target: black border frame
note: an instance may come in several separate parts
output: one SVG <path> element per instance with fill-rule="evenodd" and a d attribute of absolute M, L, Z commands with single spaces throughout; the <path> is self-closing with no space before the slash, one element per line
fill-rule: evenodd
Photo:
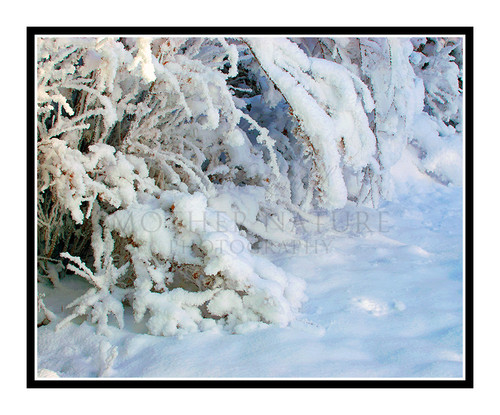
<path fill-rule="evenodd" d="M 32 26 L 27 28 L 27 388 L 132 388 L 335 388 L 473 388 L 473 215 L 473 27 L 456 26 L 432 27 L 389 26 L 385 27 L 252 27 L 248 26 L 208 27 L 121 27 L 117 26 L 103 27 L 93 26 L 56 27 Z M 34 134 L 35 122 L 35 44 L 37 35 L 55 36 L 60 35 L 127 35 L 131 36 L 144 35 L 229 35 L 308 35 L 312 36 L 345 35 L 359 36 L 368 35 L 386 36 L 391 35 L 409 36 L 414 35 L 463 35 L 465 39 L 465 77 L 464 81 L 465 101 L 465 179 L 464 194 L 465 221 L 463 238 L 465 242 L 464 262 L 465 268 L 465 322 L 465 379 L 454 380 L 404 379 L 399 380 L 389 379 L 358 380 L 340 379 L 310 380 L 306 378 L 298 380 L 292 379 L 215 379 L 211 380 L 181 379 L 158 380 L 134 378 L 124 380 L 104 379 L 36 380 L 35 375 L 35 319 L 36 265 L 34 255 L 36 247 L 35 234 L 35 194 L 36 190 L 35 151 L 36 138 Z"/>

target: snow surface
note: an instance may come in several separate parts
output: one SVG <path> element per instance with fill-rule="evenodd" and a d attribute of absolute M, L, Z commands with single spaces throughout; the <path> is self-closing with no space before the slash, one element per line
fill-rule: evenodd
<path fill-rule="evenodd" d="M 394 201 L 382 203 L 379 209 L 359 208 L 349 202 L 344 209 L 336 211 L 335 221 L 325 218 L 320 226 L 301 229 L 305 244 L 294 251 L 288 247 L 268 249 L 264 256 L 288 272 L 306 280 L 308 300 L 303 305 L 299 318 L 287 327 L 268 326 L 262 323 L 249 324 L 232 333 L 213 327 L 201 332 L 175 337 L 149 336 L 143 323 L 135 323 L 130 307 L 126 307 L 123 330 L 111 322 L 109 336 L 97 335 L 95 325 L 78 318 L 56 332 L 54 322 L 37 329 L 37 369 L 40 378 L 134 377 L 151 378 L 463 378 L 463 234 L 462 187 L 441 186 L 412 168 L 407 154 L 391 170 L 398 179 Z M 68 275 L 61 280 L 57 290 L 43 286 L 44 305 L 61 319 L 68 315 L 62 308 L 90 287 L 82 278 Z M 345 219 L 349 212 L 350 224 L 346 227 Z"/>

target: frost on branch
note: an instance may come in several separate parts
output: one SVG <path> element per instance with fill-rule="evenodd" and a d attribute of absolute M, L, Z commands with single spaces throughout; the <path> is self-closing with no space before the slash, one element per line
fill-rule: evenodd
<path fill-rule="evenodd" d="M 347 200 L 348 192 L 344 178 L 343 168 L 349 168 L 356 174 L 360 174 L 363 170 L 375 163 L 375 137 L 369 126 L 367 114 L 373 110 L 374 103 L 367 88 L 359 78 L 337 63 L 324 59 L 309 57 L 294 43 L 284 38 L 278 39 L 258 38 L 247 40 L 248 45 L 266 73 L 285 98 L 297 120 L 302 137 L 311 148 L 317 183 L 316 184 L 326 205 L 336 208 L 343 207 Z"/>
<path fill-rule="evenodd" d="M 266 259 L 252 254 L 249 248 L 249 242 L 240 234 L 237 224 L 225 213 L 208 208 L 207 198 L 200 192 L 189 195 L 174 191 L 164 191 L 159 199 L 152 197 L 141 205 L 116 212 L 107 218 L 107 228 L 118 233 L 120 237 L 134 242 L 126 246 L 135 274 L 133 295 L 134 315 L 137 321 L 142 321 L 147 310 L 151 315 L 147 325 L 151 333 L 167 335 L 209 328 L 214 324 L 213 319 L 223 321 L 230 327 L 250 322 L 260 321 L 285 325 L 291 321 L 303 298 L 303 283 L 286 274 Z"/>
<path fill-rule="evenodd" d="M 39 38 L 37 47 L 38 245 L 40 283 L 51 282 L 56 288 L 62 267 L 90 283 L 89 291 L 69 304 L 70 314 L 57 324 L 60 328 L 78 316 L 88 316 L 102 334 L 109 332 L 109 315 L 122 327 L 125 307 L 131 307 L 136 321 L 144 321 L 151 334 L 170 335 L 208 329 L 217 326 L 240 332 L 262 323 L 285 325 L 294 319 L 304 299 L 304 283 L 287 274 L 255 250 L 260 245 L 296 241 L 294 220 L 297 215 L 307 219 L 315 209 L 335 210 L 353 202 L 375 206 L 391 193 L 391 168 L 408 149 L 419 169 L 444 184 L 459 183 L 461 159 L 461 44 L 458 39 L 310 38 Z"/>

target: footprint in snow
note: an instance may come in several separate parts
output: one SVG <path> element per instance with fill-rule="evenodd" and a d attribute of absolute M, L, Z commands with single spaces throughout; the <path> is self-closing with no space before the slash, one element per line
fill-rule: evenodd
<path fill-rule="evenodd" d="M 389 304 L 383 301 L 378 300 L 365 297 L 360 298 L 354 298 L 353 303 L 359 308 L 377 317 L 384 316 L 394 311 L 402 311 L 406 309 L 405 303 L 395 300 Z"/>

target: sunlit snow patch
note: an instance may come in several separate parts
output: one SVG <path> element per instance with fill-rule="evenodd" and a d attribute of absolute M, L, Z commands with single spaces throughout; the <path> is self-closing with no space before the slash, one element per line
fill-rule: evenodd
<path fill-rule="evenodd" d="M 368 312 L 373 315 L 378 317 L 386 315 L 389 313 L 389 309 L 388 305 L 383 302 L 380 302 L 376 300 L 368 298 L 355 298 L 353 301 L 355 305 L 356 305 L 363 310 Z"/>

